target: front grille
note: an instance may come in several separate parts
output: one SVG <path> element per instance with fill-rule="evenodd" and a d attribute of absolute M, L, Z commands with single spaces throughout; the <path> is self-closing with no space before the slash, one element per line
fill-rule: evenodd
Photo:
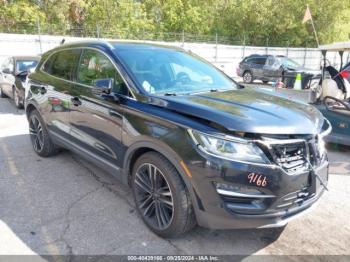
<path fill-rule="evenodd" d="M 297 172 L 308 168 L 308 163 L 306 157 L 308 156 L 306 143 L 302 142 L 301 143 L 285 144 L 279 144 L 270 146 L 273 153 L 273 157 L 276 163 L 282 167 L 286 172 L 291 173 Z"/>
<path fill-rule="evenodd" d="M 317 144 L 318 140 L 317 136 L 314 137 L 310 136 L 305 136 L 292 139 L 279 139 L 268 137 L 263 137 L 263 141 L 261 144 L 265 153 L 269 156 L 270 160 L 284 169 L 287 173 L 291 174 L 303 172 L 308 171 L 310 168 L 309 162 L 314 166 L 318 166 L 322 161 L 318 148 Z"/>

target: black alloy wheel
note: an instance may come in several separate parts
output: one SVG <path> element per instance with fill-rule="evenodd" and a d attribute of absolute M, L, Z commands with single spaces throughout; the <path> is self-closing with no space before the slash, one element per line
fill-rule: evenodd
<path fill-rule="evenodd" d="M 172 194 L 170 187 L 163 174 L 157 167 L 150 163 L 145 163 L 140 166 L 135 174 L 135 178 L 134 182 L 136 186 L 135 189 L 135 194 L 136 202 L 146 222 L 152 226 L 161 230 L 167 228 L 170 224 L 173 218 L 174 210 L 174 206 Z"/>
<path fill-rule="evenodd" d="M 196 220 L 190 196 L 180 175 L 175 167 L 162 155 L 156 152 L 152 151 L 140 156 L 133 165 L 132 176 L 131 181 L 136 208 L 139 214 L 145 223 L 153 232 L 162 237 L 175 237 L 188 231 L 196 225 Z"/>
<path fill-rule="evenodd" d="M 29 124 L 29 133 L 32 145 L 35 152 L 39 155 L 43 157 L 48 157 L 54 155 L 60 151 L 58 147 L 52 142 L 47 131 L 46 126 L 39 113 L 37 110 L 32 110 L 34 111 L 31 111 L 28 118 Z"/>

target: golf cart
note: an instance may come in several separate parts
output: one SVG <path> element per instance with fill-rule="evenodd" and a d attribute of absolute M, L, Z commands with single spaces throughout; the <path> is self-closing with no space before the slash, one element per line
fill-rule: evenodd
<path fill-rule="evenodd" d="M 349 145 L 350 147 L 350 85 L 349 81 L 350 77 L 350 64 L 349 62 L 350 42 L 343 42 L 320 46 L 323 58 L 321 62 L 322 64 L 322 74 L 318 76 L 313 77 L 309 82 L 306 89 L 301 90 L 281 88 L 276 86 L 271 88 L 265 87 L 261 87 L 258 89 L 264 89 L 271 94 L 285 97 L 291 100 L 312 104 L 329 120 L 333 128 L 331 134 L 325 138 L 326 141 L 338 144 Z M 330 64 L 326 57 L 327 52 L 338 52 L 340 56 L 340 64 L 339 71 Z M 344 61 L 344 54 L 348 54 L 346 55 L 348 61 Z"/>
<path fill-rule="evenodd" d="M 323 58 L 322 77 L 317 88 L 314 91 L 314 101 L 310 101 L 315 105 L 330 122 L 333 128 L 331 134 L 325 138 L 326 141 L 350 146 L 350 84 L 348 80 L 350 67 L 349 66 L 349 61 L 344 62 L 347 66 L 343 67 L 344 61 L 344 53 L 350 51 L 350 42 L 343 42 L 320 46 Z M 332 66 L 330 64 L 326 57 L 327 52 L 337 52 L 340 56 L 340 64 L 339 71 Z M 349 59 L 349 52 L 346 58 Z"/>

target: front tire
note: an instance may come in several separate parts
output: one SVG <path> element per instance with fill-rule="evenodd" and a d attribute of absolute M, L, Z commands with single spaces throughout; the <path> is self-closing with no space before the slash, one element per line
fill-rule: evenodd
<path fill-rule="evenodd" d="M 59 150 L 53 143 L 50 138 L 45 124 L 42 118 L 37 110 L 33 110 L 30 114 L 28 119 L 29 123 L 29 131 L 30 137 L 34 151 L 40 156 L 44 157 L 48 157 L 57 154 Z"/>
<path fill-rule="evenodd" d="M 164 238 L 175 237 L 188 231 L 193 228 L 196 224 L 194 213 L 190 197 L 180 176 L 175 168 L 165 157 L 158 153 L 154 152 L 148 152 L 141 156 L 136 162 L 133 167 L 132 176 L 132 188 L 136 207 L 145 224 L 155 233 Z"/>

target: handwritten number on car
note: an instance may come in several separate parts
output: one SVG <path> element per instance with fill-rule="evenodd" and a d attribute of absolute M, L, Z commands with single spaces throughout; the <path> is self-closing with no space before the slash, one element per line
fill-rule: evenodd
<path fill-rule="evenodd" d="M 254 184 L 257 186 L 261 187 L 265 187 L 267 184 L 267 180 L 266 176 L 254 173 L 249 173 L 247 177 L 248 177 L 248 179 L 249 183 Z"/>

